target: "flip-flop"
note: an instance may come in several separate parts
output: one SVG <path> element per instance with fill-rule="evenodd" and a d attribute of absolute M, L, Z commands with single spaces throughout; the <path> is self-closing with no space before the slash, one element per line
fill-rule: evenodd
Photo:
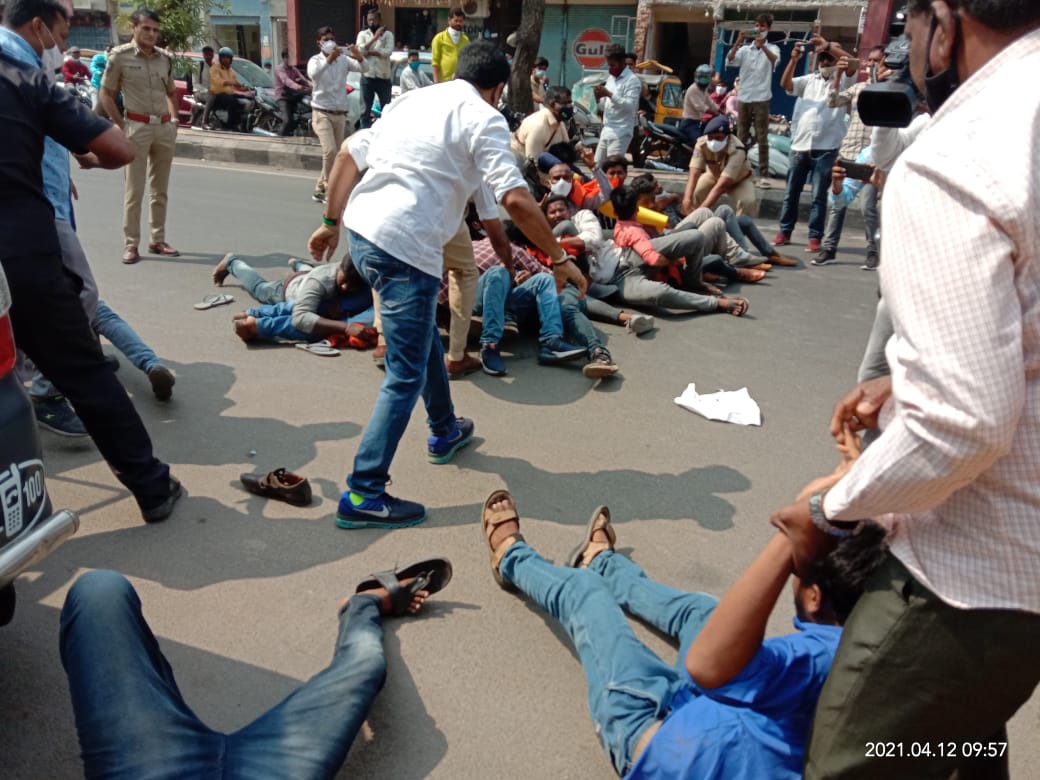
<path fill-rule="evenodd" d="M 586 552 L 593 546 L 597 546 L 597 554 L 605 550 L 613 550 L 616 542 L 616 535 L 610 522 L 611 518 L 609 507 L 599 506 L 593 512 L 587 525 L 584 541 L 572 550 L 568 555 L 566 559 L 568 567 L 579 568 L 583 566 L 582 560 Z M 592 541 L 593 532 L 601 528 L 606 532 L 609 540 L 608 542 Z M 599 523 L 601 517 L 605 518 L 605 522 Z"/>
<path fill-rule="evenodd" d="M 398 616 L 408 614 L 408 608 L 417 592 L 424 590 L 432 595 L 443 589 L 452 579 L 453 570 L 450 561 L 444 558 L 431 558 L 400 569 L 377 572 L 357 586 L 355 593 L 361 593 L 375 589 L 384 588 L 390 593 L 391 615 Z M 408 586 L 401 587 L 401 580 L 415 578 Z"/>
<path fill-rule="evenodd" d="M 220 294 L 211 294 L 204 297 L 202 301 L 193 305 L 196 310 L 206 310 L 218 306 L 228 304 L 234 301 L 234 297 L 229 294 L 224 293 Z"/>
<path fill-rule="evenodd" d="M 319 342 L 305 343 L 297 343 L 294 347 L 320 356 L 336 356 L 340 354 L 340 350 L 333 348 L 328 340 L 317 341 Z"/>

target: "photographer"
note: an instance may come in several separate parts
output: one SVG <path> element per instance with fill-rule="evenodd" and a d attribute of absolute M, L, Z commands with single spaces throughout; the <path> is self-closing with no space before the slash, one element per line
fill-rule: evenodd
<path fill-rule="evenodd" d="M 892 375 L 859 385 L 835 406 L 831 433 L 885 424 L 881 435 L 833 488 L 775 512 L 771 521 L 791 538 L 798 572 L 822 555 L 860 518 L 876 518 L 889 529 L 890 552 L 849 621 L 817 708 L 805 769 L 805 778 L 857 778 L 1008 777 L 1006 721 L 1030 698 L 1040 678 L 1040 425 L 1040 150 L 1033 137 L 1040 118 L 1040 91 L 1022 89 L 1022 74 L 1040 70 L 1040 5 L 1033 0 L 911 0 L 906 28 L 912 79 L 926 98 L 933 117 L 920 140 L 906 151 L 889 176 L 883 205 L 887 256 L 880 269 L 881 288 L 895 328 L 887 349 Z M 909 748 L 888 753 L 885 743 Z M 1023 159 L 1009 165 L 1009 152 Z"/>
<path fill-rule="evenodd" d="M 757 17 L 751 45 L 742 46 L 748 36 L 741 30 L 727 56 L 727 65 L 739 67 L 740 101 L 736 134 L 739 141 L 750 149 L 749 145 L 751 125 L 753 121 L 759 157 L 759 186 L 769 188 L 769 149 L 768 142 L 769 110 L 772 97 L 772 76 L 781 52 L 776 45 L 766 42 L 773 23 L 773 15 L 764 12 Z"/>

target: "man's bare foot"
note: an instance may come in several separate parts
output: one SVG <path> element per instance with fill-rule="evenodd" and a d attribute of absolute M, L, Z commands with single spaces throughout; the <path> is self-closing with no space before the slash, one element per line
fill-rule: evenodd
<path fill-rule="evenodd" d="M 222 259 L 213 270 L 212 276 L 215 286 L 222 286 L 224 281 L 230 273 L 228 269 L 228 264 L 235 254 L 228 252 Z"/>
<path fill-rule="evenodd" d="M 340 603 L 340 612 L 344 609 L 351 598 L 373 596 L 377 597 L 380 602 L 380 613 L 384 615 L 392 615 L 392 604 L 389 592 L 384 588 L 375 588 L 344 598 Z M 417 614 L 430 594 L 425 590 L 419 590 L 413 597 L 407 609 L 409 614 Z M 402 589 L 406 588 L 415 578 L 402 579 L 400 582 Z"/>
<path fill-rule="evenodd" d="M 235 333 L 240 339 L 247 343 L 256 340 L 258 336 L 257 322 L 255 317 L 247 316 L 243 319 L 236 318 L 232 321 Z"/>

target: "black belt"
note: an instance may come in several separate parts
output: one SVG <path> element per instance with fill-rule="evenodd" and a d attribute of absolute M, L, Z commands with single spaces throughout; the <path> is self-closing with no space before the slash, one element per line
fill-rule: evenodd
<path fill-rule="evenodd" d="M 341 115 L 346 115 L 347 112 L 342 110 L 330 110 L 317 107 L 312 105 L 312 109 L 315 110 L 332 115 L 343 116 Z"/>

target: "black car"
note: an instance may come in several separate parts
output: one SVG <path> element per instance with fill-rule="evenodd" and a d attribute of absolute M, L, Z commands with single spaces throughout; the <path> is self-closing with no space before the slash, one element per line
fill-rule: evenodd
<path fill-rule="evenodd" d="M 15 606 L 14 580 L 21 573 L 45 557 L 78 529 L 79 517 L 73 512 L 65 510 L 54 513 L 47 492 L 39 438 L 31 402 L 15 370 L 17 353 L 9 318 L 11 298 L 5 275 L 0 269 L 0 625 L 6 625 L 13 617 Z"/>

